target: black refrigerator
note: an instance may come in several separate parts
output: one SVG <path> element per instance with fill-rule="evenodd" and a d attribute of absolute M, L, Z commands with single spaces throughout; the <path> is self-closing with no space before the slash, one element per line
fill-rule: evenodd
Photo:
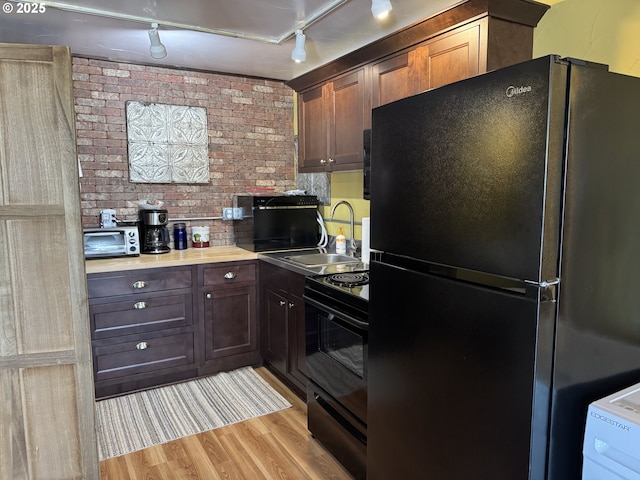
<path fill-rule="evenodd" d="M 640 78 L 611 73 L 605 65 L 547 56 L 468 79 L 376 108 L 372 118 L 371 175 L 371 247 L 384 253 L 370 265 L 370 301 L 367 476 L 369 480 L 410 479 L 443 480 L 580 480 L 583 435 L 588 403 L 640 381 Z"/>

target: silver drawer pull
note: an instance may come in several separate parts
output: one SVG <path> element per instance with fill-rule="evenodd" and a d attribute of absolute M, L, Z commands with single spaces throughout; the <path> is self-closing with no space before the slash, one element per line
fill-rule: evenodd
<path fill-rule="evenodd" d="M 147 307 L 147 306 L 146 302 L 142 301 L 141 301 L 139 302 L 138 302 L 133 305 L 134 309 L 143 309 Z"/>
<path fill-rule="evenodd" d="M 212 298 L 212 294 L 211 293 L 207 293 L 206 296 L 207 299 L 211 299 Z"/>
<path fill-rule="evenodd" d="M 289 308 L 291 308 L 295 307 L 295 304 L 290 302 L 288 305 Z"/>
<path fill-rule="evenodd" d="M 146 282 L 142 281 L 137 281 L 133 283 L 132 286 L 135 289 L 141 289 L 147 287 Z"/>
<path fill-rule="evenodd" d="M 281 300 L 279 303 L 280 303 L 280 306 L 285 306 L 286 304 L 286 302 Z"/>
<path fill-rule="evenodd" d="M 233 279 L 237 277 L 236 273 L 232 272 L 227 272 L 224 276 L 225 279 Z"/>
<path fill-rule="evenodd" d="M 134 347 L 138 350 L 144 350 L 148 348 L 149 346 L 147 342 L 140 342 Z"/>

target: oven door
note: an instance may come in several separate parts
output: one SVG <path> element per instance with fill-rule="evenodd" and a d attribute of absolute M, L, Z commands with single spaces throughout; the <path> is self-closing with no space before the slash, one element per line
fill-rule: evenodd
<path fill-rule="evenodd" d="M 84 231 L 84 246 L 85 258 L 89 259 L 94 258 L 99 258 L 118 257 L 127 255 L 127 240 L 124 230 Z"/>
<path fill-rule="evenodd" d="M 309 379 L 323 389 L 341 405 L 366 425 L 367 389 L 368 322 L 339 311 L 312 298 L 305 296 L 306 337 L 307 341 L 306 350 L 307 367 Z"/>

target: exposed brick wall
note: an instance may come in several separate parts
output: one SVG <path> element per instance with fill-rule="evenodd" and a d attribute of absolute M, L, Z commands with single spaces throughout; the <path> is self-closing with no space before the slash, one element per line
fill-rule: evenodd
<path fill-rule="evenodd" d="M 127 64 L 75 57 L 73 61 L 73 72 L 78 152 L 83 174 L 81 181 L 82 222 L 85 227 L 97 226 L 99 210 L 106 208 L 116 208 L 119 219 L 137 219 L 138 201 L 142 199 L 161 199 L 171 218 L 221 216 L 222 208 L 231 206 L 233 194 L 244 193 L 247 187 L 274 187 L 279 191 L 295 188 L 293 112 L 293 91 L 282 82 L 228 75 Z M 208 185 L 182 184 L 142 184 L 129 182 L 126 134 L 125 102 L 129 100 L 177 105 L 206 107 L 209 127 L 209 155 L 211 179 Z M 220 220 L 190 222 L 194 225 L 209 225 L 211 232 L 211 243 L 217 245 L 233 244 L 232 223 Z"/>

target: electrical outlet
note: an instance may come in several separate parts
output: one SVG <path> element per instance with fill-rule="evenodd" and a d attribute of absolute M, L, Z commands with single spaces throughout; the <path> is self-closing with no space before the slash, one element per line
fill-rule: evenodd
<path fill-rule="evenodd" d="M 223 220 L 232 220 L 234 219 L 234 215 L 233 208 L 223 208 L 222 217 L 223 215 Z"/>
<path fill-rule="evenodd" d="M 242 220 L 243 218 L 243 209 L 241 208 L 233 208 L 233 219 L 236 220 Z"/>

